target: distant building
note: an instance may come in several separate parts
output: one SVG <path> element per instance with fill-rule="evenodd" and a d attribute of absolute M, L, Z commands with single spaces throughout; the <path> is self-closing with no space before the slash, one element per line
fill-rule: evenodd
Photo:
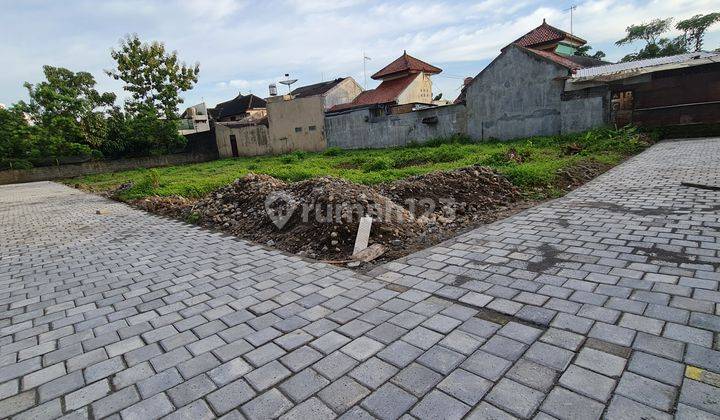
<path fill-rule="evenodd" d="M 180 115 L 180 127 L 179 132 L 183 135 L 208 131 L 210 131 L 210 117 L 205 102 L 189 107 Z"/>
<path fill-rule="evenodd" d="M 570 104 L 563 101 L 565 81 L 580 69 L 608 64 L 594 58 L 574 55 L 577 48 L 585 44 L 585 40 L 550 25 L 544 22 L 540 25 L 502 49 L 500 54 L 465 87 L 462 92 L 467 108 L 467 132 L 471 137 L 481 139 L 493 138 L 506 139 L 542 135 L 555 135 L 563 132 L 578 131 L 601 124 L 603 120 L 603 108 L 592 101 L 586 101 L 581 104 L 574 102 L 574 106 L 589 105 L 583 112 L 590 117 L 577 124 L 572 124 L 567 108 Z M 564 114 L 567 121 L 563 121 Z"/>
<path fill-rule="evenodd" d="M 265 100 L 252 94 L 244 95 L 240 94 L 231 100 L 217 104 L 215 108 L 209 110 L 209 114 L 214 121 L 223 122 L 250 122 L 259 120 L 266 116 L 266 107 L 267 105 Z"/>
<path fill-rule="evenodd" d="M 298 150 L 313 151 L 320 151 L 326 148 L 324 115 L 326 111 L 335 105 L 352 101 L 362 92 L 362 88 L 352 77 L 347 77 L 296 88 L 287 95 L 269 97 L 267 101 L 267 111 L 270 140 L 273 144 L 272 150 L 283 152 Z"/>
<path fill-rule="evenodd" d="M 441 69 L 411 56 L 405 50 L 402 55 L 388 65 L 371 76 L 375 80 L 381 80 L 380 85 L 375 89 L 364 91 L 351 102 L 338 105 L 330 109 L 332 112 L 361 107 L 370 107 L 374 105 L 393 106 L 411 104 L 423 104 L 432 106 L 433 102 L 432 82 L 430 76 L 440 73 Z"/>

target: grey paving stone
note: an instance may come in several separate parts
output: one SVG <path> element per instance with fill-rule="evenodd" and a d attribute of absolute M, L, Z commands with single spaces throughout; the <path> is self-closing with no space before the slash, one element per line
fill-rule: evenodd
<path fill-rule="evenodd" d="M 506 377 L 527 386 L 546 393 L 552 388 L 558 375 L 557 371 L 524 358 L 517 361 L 507 373 Z"/>
<path fill-rule="evenodd" d="M 350 372 L 349 376 L 356 380 L 363 385 L 371 389 L 376 389 L 385 382 L 397 373 L 398 369 L 392 365 L 381 360 L 376 357 L 373 357 L 364 362 Z"/>
<path fill-rule="evenodd" d="M 279 359 L 282 363 L 292 371 L 297 372 L 321 359 L 324 356 L 319 352 L 307 346 L 303 346 L 284 356 Z"/>
<path fill-rule="evenodd" d="M 325 354 L 329 354 L 345 345 L 352 340 L 343 335 L 333 331 L 331 331 L 311 342 L 310 345 L 311 346 Z"/>
<path fill-rule="evenodd" d="M 596 420 L 600 418 L 604 408 L 603 404 L 559 387 L 555 387 L 549 394 L 541 406 L 541 410 L 561 420 Z"/>
<path fill-rule="evenodd" d="M 382 349 L 385 346 L 381 343 L 368 337 L 363 336 L 356 339 L 342 347 L 341 351 L 359 361 L 363 361 L 366 360 Z"/>
<path fill-rule="evenodd" d="M 121 411 L 122 418 L 130 420 L 157 419 L 162 417 L 172 412 L 174 408 L 163 392 L 150 398 L 141 400 L 141 401 Z"/>
<path fill-rule="evenodd" d="M 431 389 L 443 379 L 443 376 L 426 367 L 417 363 L 413 363 L 402 370 L 394 377 L 391 380 L 394 384 L 399 386 L 416 396 L 421 397 Z"/>
<path fill-rule="evenodd" d="M 377 353 L 377 357 L 400 368 L 404 367 L 413 361 L 423 353 L 424 351 L 403 341 L 396 341 Z"/>
<path fill-rule="evenodd" d="M 145 362 L 117 373 L 113 378 L 113 384 L 116 389 L 120 389 L 139 382 L 155 374 L 154 370 L 149 363 Z"/>
<path fill-rule="evenodd" d="M 688 344 L 685 359 L 685 363 L 691 365 L 701 367 L 707 369 L 716 373 L 720 373 L 720 351 L 716 351 L 708 348 L 691 344 Z"/>
<path fill-rule="evenodd" d="M 627 360 L 612 354 L 586 347 L 579 352 L 575 362 L 578 365 L 609 377 L 619 377 L 624 370 Z"/>
<path fill-rule="evenodd" d="M 602 402 L 608 402 L 616 382 L 612 379 L 575 365 L 571 365 L 561 376 L 559 380 L 560 384 L 572 391 L 586 396 Z"/>
<path fill-rule="evenodd" d="M 465 360 L 461 365 L 462 368 L 492 381 L 496 381 L 509 369 L 512 364 L 511 362 L 501 358 L 479 350 Z"/>
<path fill-rule="evenodd" d="M 175 407 L 182 407 L 200 398 L 217 389 L 216 385 L 205 375 L 201 374 L 172 388 L 167 391 L 168 396 Z"/>
<path fill-rule="evenodd" d="M 423 327 L 417 327 L 412 330 L 402 337 L 402 340 L 412 345 L 422 349 L 427 350 L 443 338 L 443 335 L 436 332 Z"/>
<path fill-rule="evenodd" d="M 343 376 L 326 387 L 317 394 L 324 403 L 338 414 L 344 413 L 370 393 L 368 389 L 348 376 Z"/>
<path fill-rule="evenodd" d="M 632 345 L 634 339 L 636 334 L 636 331 L 614 325 L 607 324 L 603 322 L 596 322 L 593 326 L 588 335 L 588 336 L 620 345 L 625 347 Z"/>
<path fill-rule="evenodd" d="M 631 418 L 646 419 L 668 420 L 674 418 L 671 415 L 619 395 L 613 397 L 606 414 L 605 418 L 609 420 L 622 420 Z"/>
<path fill-rule="evenodd" d="M 324 419 L 332 419 L 336 418 L 336 414 L 329 408 L 319 400 L 316 398 L 311 398 L 295 407 L 279 418 L 285 420 L 296 419 L 300 420 L 311 419 L 323 420 Z"/>
<path fill-rule="evenodd" d="M 712 420 L 716 420 L 720 417 L 712 414 L 684 404 L 680 403 L 677 407 L 675 415 L 675 419 L 682 420 L 691 420 L 695 419 Z M 663 417 L 658 416 L 658 418 L 663 418 Z M 669 416 L 664 418 L 670 418 Z"/>
<path fill-rule="evenodd" d="M 518 418 L 493 406 L 485 402 L 481 402 L 467 417 L 467 419 L 476 420 L 513 420 Z"/>
<path fill-rule="evenodd" d="M 713 332 L 683 325 L 668 322 L 662 336 L 675 340 L 707 347 L 711 347 L 713 343 Z"/>
<path fill-rule="evenodd" d="M 718 388 L 704 383 L 689 379 L 686 379 L 682 386 L 679 401 L 680 402 L 689 406 L 720 416 L 720 392 Z"/>
<path fill-rule="evenodd" d="M 271 387 L 277 383 L 291 375 L 291 372 L 278 361 L 273 361 L 244 375 L 244 379 L 255 389 L 258 391 L 263 391 Z"/>
<path fill-rule="evenodd" d="M 559 371 L 563 371 L 568 365 L 574 356 L 573 352 L 541 342 L 536 342 L 528 349 L 524 356 L 525 358 Z"/>
<path fill-rule="evenodd" d="M 443 391 L 453 397 L 471 406 L 476 405 L 491 388 L 493 383 L 483 378 L 462 369 L 456 369 L 438 384 L 437 388 Z"/>
<path fill-rule="evenodd" d="M 396 419 L 411 408 L 416 403 L 417 398 L 400 388 L 390 383 L 386 383 L 362 401 L 361 406 L 374 416 L 383 420 Z"/>
<path fill-rule="evenodd" d="M 522 418 L 529 418 L 545 397 L 543 393 L 508 379 L 503 378 L 499 381 L 486 397 L 487 401 L 510 413 Z"/>
<path fill-rule="evenodd" d="M 461 419 L 469 411 L 471 407 L 456 399 L 442 392 L 435 390 L 426 395 L 420 402 L 415 405 L 411 412 L 412 415 L 419 419 L 436 419 L 440 418 L 449 419 Z"/>
<path fill-rule="evenodd" d="M 417 358 L 417 362 L 438 372 L 444 375 L 446 375 L 456 368 L 465 358 L 465 356 L 456 352 L 439 345 L 435 345 L 428 350 L 424 354 Z"/>
<path fill-rule="evenodd" d="M 164 420 L 207 420 L 214 419 L 215 415 L 205 401 L 201 400 L 198 400 L 177 410 L 164 418 Z"/>
<path fill-rule="evenodd" d="M 630 372 L 625 372 L 622 376 L 618 385 L 615 391 L 616 393 L 663 411 L 669 411 L 675 400 L 677 392 L 675 388 Z"/>
<path fill-rule="evenodd" d="M 316 362 L 313 366 L 315 370 L 330 380 L 335 380 L 348 372 L 358 364 L 356 360 L 341 352 L 337 351 Z"/>
<path fill-rule="evenodd" d="M 281 384 L 279 386 L 283 393 L 292 399 L 294 402 L 299 403 L 328 385 L 330 382 L 312 369 L 308 368 L 299 373 L 297 373 Z"/>
<path fill-rule="evenodd" d="M 498 334 L 526 344 L 532 344 L 543 332 L 542 330 L 515 322 L 509 322 L 498 331 Z"/>
<path fill-rule="evenodd" d="M 574 333 L 554 328 L 549 328 L 542 336 L 540 340 L 549 344 L 573 351 L 577 351 L 580 347 L 585 339 L 584 336 Z"/>
<path fill-rule="evenodd" d="M 83 376 L 81 371 L 76 371 L 64 376 L 62 376 L 42 385 L 38 388 L 39 402 L 45 402 L 69 393 L 83 387 L 85 384 Z"/>
<path fill-rule="evenodd" d="M 633 348 L 662 357 L 678 361 L 683 359 L 685 344 L 681 342 L 645 333 L 638 333 L 633 343 Z"/>
<path fill-rule="evenodd" d="M 628 365 L 628 370 L 643 376 L 674 386 L 680 386 L 683 380 L 684 370 L 684 364 L 649 354 L 635 351 L 633 354 Z"/>
<path fill-rule="evenodd" d="M 149 377 L 137 383 L 138 390 L 143 398 L 147 398 L 161 392 L 173 387 L 183 382 L 183 379 L 179 373 L 175 368 L 171 368 L 162 372 Z"/>
<path fill-rule="evenodd" d="M 13 420 L 28 420 L 43 419 L 60 418 L 62 415 L 62 407 L 59 398 L 36 406 L 28 410 L 14 416 L 13 415 Z"/>
<path fill-rule="evenodd" d="M 178 364 L 177 369 L 185 379 L 191 378 L 201 373 L 204 373 L 211 370 L 220 365 L 220 361 L 212 353 L 208 352 Z"/>
<path fill-rule="evenodd" d="M 98 418 L 102 418 L 118 412 L 140 401 L 140 396 L 134 387 L 127 387 L 119 391 L 114 392 L 107 396 L 92 403 L 92 414 Z"/>
<path fill-rule="evenodd" d="M 36 390 L 32 390 L 21 393 L 0 401 L 0 408 L 2 411 L 3 415 L 11 416 L 31 408 L 35 405 L 36 397 Z"/>
<path fill-rule="evenodd" d="M 212 408 L 216 413 L 223 414 L 228 412 L 248 401 L 256 395 L 255 391 L 243 380 L 241 379 L 226 385 L 207 395 L 206 399 Z"/>
<path fill-rule="evenodd" d="M 110 391 L 110 387 L 108 381 L 104 379 L 87 386 L 64 396 L 66 409 L 73 410 L 89 404 L 107 395 Z"/>
<path fill-rule="evenodd" d="M 505 359 L 513 361 L 518 359 L 526 350 L 527 346 L 521 342 L 510 339 L 499 335 L 495 335 L 486 342 L 481 348 L 484 351 L 504 358 Z"/>
<path fill-rule="evenodd" d="M 272 389 L 259 396 L 243 405 L 241 409 L 242 413 L 249 419 L 266 419 L 278 417 L 293 407 L 293 404 L 276 389 Z"/>

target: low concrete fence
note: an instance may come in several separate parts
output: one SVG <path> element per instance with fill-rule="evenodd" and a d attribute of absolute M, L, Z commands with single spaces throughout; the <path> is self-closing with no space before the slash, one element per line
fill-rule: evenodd
<path fill-rule="evenodd" d="M 466 117 L 465 106 L 461 104 L 437 107 L 401 114 L 374 116 L 372 110 L 368 109 L 351 110 L 325 116 L 325 132 L 328 147 L 338 147 L 343 149 L 382 148 L 404 146 L 411 142 L 423 143 L 431 139 L 447 137 L 466 133 Z"/>
<path fill-rule="evenodd" d="M 38 167 L 29 169 L 0 171 L 0 185 L 6 184 L 53 180 L 93 174 L 138 169 L 211 161 L 217 159 L 217 153 L 206 153 L 194 152 L 192 153 L 183 153 L 146 157 L 120 159 L 116 160 L 96 161 L 77 164 L 70 164 L 55 166 Z"/>

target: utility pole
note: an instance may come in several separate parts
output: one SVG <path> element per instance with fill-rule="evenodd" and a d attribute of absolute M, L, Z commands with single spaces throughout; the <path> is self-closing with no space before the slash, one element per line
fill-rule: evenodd
<path fill-rule="evenodd" d="M 576 9 L 577 7 L 576 5 L 572 5 L 567 9 L 564 10 L 570 12 L 570 34 L 573 34 L 573 13 Z"/>

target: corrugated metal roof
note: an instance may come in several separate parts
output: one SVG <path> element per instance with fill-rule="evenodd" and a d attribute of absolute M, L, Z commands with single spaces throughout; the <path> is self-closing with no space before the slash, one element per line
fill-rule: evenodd
<path fill-rule="evenodd" d="M 714 58 L 720 58 L 720 54 L 712 52 L 696 52 L 684 54 L 635 61 L 578 69 L 574 75 L 574 79 L 592 78 L 623 73 L 648 72 L 646 70 L 651 67 L 661 66 L 675 64 L 682 64 L 691 63 L 695 60 Z"/>

